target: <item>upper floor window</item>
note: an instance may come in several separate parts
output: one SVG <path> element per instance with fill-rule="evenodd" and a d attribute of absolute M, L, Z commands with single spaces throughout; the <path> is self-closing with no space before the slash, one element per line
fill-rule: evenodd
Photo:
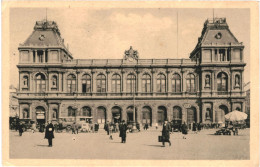
<path fill-rule="evenodd" d="M 174 74 L 172 78 L 172 92 L 181 92 L 181 78 L 179 74 Z"/>
<path fill-rule="evenodd" d="M 228 79 L 227 74 L 226 74 L 222 72 L 218 74 L 217 77 L 217 90 L 220 91 L 227 91 L 228 89 Z"/>
<path fill-rule="evenodd" d="M 237 73 L 235 76 L 235 87 L 240 87 L 240 77 Z"/>
<path fill-rule="evenodd" d="M 210 75 L 206 75 L 205 78 L 205 87 L 210 87 Z"/>
<path fill-rule="evenodd" d="M 222 61 L 220 62 L 225 61 L 230 61 L 230 50 L 228 49 L 215 49 L 215 61 Z"/>
<path fill-rule="evenodd" d="M 76 92 L 76 76 L 74 74 L 70 74 L 69 76 L 68 74 L 67 80 L 67 84 L 68 92 L 71 93 Z"/>
<path fill-rule="evenodd" d="M 86 74 L 82 76 L 82 92 L 84 93 L 86 93 L 89 92 L 87 93 L 91 92 L 91 79 L 90 75 Z"/>
<path fill-rule="evenodd" d="M 28 90 L 29 86 L 29 82 L 27 81 L 29 81 L 28 76 L 23 76 L 22 85 L 22 89 L 24 90 Z"/>
<path fill-rule="evenodd" d="M 187 90 L 186 88 L 187 92 L 195 92 L 195 78 L 194 74 L 188 74 L 186 79 L 187 85 L 186 83 L 187 86 Z"/>
<path fill-rule="evenodd" d="M 106 78 L 104 74 L 99 74 L 97 77 L 97 92 L 102 93 L 106 92 Z"/>
<path fill-rule="evenodd" d="M 51 90 L 57 90 L 57 86 L 58 88 L 57 84 L 58 86 L 57 81 L 57 77 L 55 74 L 53 77 L 52 75 L 51 82 Z"/>
<path fill-rule="evenodd" d="M 127 77 L 127 92 L 132 92 L 130 93 L 136 92 L 136 76 L 133 74 L 129 74 Z"/>
<path fill-rule="evenodd" d="M 46 80 L 44 75 L 40 73 L 36 75 L 36 92 L 44 92 L 46 89 Z"/>
<path fill-rule="evenodd" d="M 112 92 L 118 93 L 121 92 L 121 79 L 120 75 L 116 74 L 115 73 L 112 77 Z"/>
<path fill-rule="evenodd" d="M 152 92 L 151 91 L 151 76 L 148 74 L 144 74 L 142 77 L 142 91 L 146 93 Z"/>
<path fill-rule="evenodd" d="M 157 92 L 166 92 L 166 78 L 164 74 L 159 74 L 157 77 Z"/>

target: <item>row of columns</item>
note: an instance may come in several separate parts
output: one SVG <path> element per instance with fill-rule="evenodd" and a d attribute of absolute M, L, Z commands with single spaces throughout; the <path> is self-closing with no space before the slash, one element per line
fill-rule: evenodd
<path fill-rule="evenodd" d="M 32 63 L 44 63 L 48 62 L 50 57 L 49 58 L 49 54 L 52 52 L 50 51 L 57 51 L 58 55 L 58 60 L 61 60 L 61 52 L 60 48 L 59 50 L 43 49 L 38 50 L 36 49 L 32 49 L 28 50 L 20 50 L 20 52 L 25 51 L 29 51 L 29 62 Z M 38 53 L 38 51 L 42 51 L 44 53 L 41 56 L 43 56 L 42 58 L 38 56 L 40 56 Z M 42 61 L 38 60 L 41 59 L 42 59 Z M 21 63 L 21 60 L 20 61 Z"/>

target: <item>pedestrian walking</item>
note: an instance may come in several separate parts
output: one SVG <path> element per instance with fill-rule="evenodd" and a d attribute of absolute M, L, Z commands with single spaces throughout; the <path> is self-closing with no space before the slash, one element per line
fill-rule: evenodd
<path fill-rule="evenodd" d="M 79 125 L 78 124 L 75 124 L 76 132 L 78 135 Z"/>
<path fill-rule="evenodd" d="M 186 123 L 184 121 L 184 125 L 183 123 L 181 130 L 182 128 L 182 134 L 184 135 L 183 138 L 184 139 L 186 139 L 186 137 L 185 137 L 188 133 L 188 128 Z"/>
<path fill-rule="evenodd" d="M 165 146 L 165 142 L 168 142 L 169 144 L 169 146 L 171 146 L 170 137 L 171 126 L 170 125 L 168 122 L 168 120 L 165 120 L 163 125 L 162 134 L 163 142 L 162 143 L 164 148 Z"/>
<path fill-rule="evenodd" d="M 192 131 L 195 133 L 197 133 L 197 124 L 193 121 L 192 127 Z"/>
<path fill-rule="evenodd" d="M 21 123 L 19 123 L 18 128 L 19 132 L 19 136 L 22 136 L 23 130 L 24 132 L 23 128 L 23 124 Z"/>
<path fill-rule="evenodd" d="M 200 132 L 202 127 L 202 124 L 200 122 L 198 125 L 198 132 Z"/>
<path fill-rule="evenodd" d="M 34 123 L 32 123 L 32 125 L 31 129 L 33 133 L 35 132 L 36 128 L 36 124 Z"/>
<path fill-rule="evenodd" d="M 52 147 L 52 139 L 54 138 L 54 134 L 53 131 L 54 133 L 54 128 L 53 124 L 49 121 L 48 120 L 48 125 L 46 126 L 45 133 L 45 139 L 48 139 L 48 143 L 49 145 L 47 146 Z"/>
<path fill-rule="evenodd" d="M 126 143 L 126 136 L 127 126 L 125 122 L 125 120 L 123 120 L 121 124 L 119 126 L 119 130 L 120 132 L 119 137 L 121 137 L 121 143 Z"/>
<path fill-rule="evenodd" d="M 119 130 L 119 123 L 117 122 L 116 121 L 115 128 L 116 134 Z"/>
<path fill-rule="evenodd" d="M 44 131 L 44 124 L 42 123 L 40 123 L 40 130 L 39 130 L 42 134 Z"/>
<path fill-rule="evenodd" d="M 77 134 L 75 133 L 76 131 L 76 126 L 75 121 L 72 125 L 72 134 Z"/>
<path fill-rule="evenodd" d="M 109 125 L 109 136 L 110 134 L 109 139 L 112 140 L 113 140 L 113 136 L 112 135 L 114 127 L 113 123 L 111 122 Z"/>
<path fill-rule="evenodd" d="M 156 131 L 158 128 L 158 123 L 155 123 Z"/>
<path fill-rule="evenodd" d="M 104 126 L 104 128 L 107 133 L 108 136 L 109 134 L 109 125 L 108 127 L 109 121 L 107 121 Z"/>

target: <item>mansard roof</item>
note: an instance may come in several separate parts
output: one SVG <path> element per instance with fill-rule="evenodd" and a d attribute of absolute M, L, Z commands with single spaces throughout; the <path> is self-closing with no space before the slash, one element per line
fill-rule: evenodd
<path fill-rule="evenodd" d="M 36 21 L 36 23 L 34 27 L 34 31 L 32 33 L 23 44 L 20 44 L 20 47 L 60 47 L 68 51 L 64 44 L 64 40 L 61 36 L 58 26 L 55 21 L 47 21 L 43 20 L 45 21 Z"/>
<path fill-rule="evenodd" d="M 198 42 L 195 48 L 191 54 L 192 55 L 197 49 L 197 48 L 205 46 L 229 46 L 233 45 L 234 46 L 238 46 L 236 45 L 242 46 L 242 43 L 239 42 L 230 30 L 225 18 L 215 18 L 211 19 L 207 19 L 204 24 L 204 27 L 202 31 L 201 35 L 198 39 Z"/>

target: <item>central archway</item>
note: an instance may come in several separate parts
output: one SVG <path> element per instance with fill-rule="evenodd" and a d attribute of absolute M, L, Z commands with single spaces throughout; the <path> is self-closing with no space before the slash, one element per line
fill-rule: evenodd
<path fill-rule="evenodd" d="M 192 108 L 188 108 L 187 111 L 187 125 L 189 125 L 193 123 L 194 121 L 196 123 L 197 122 L 197 118 L 196 109 L 195 107 L 190 107 Z"/>
<path fill-rule="evenodd" d="M 121 117 L 122 119 L 121 115 L 122 109 L 120 107 L 116 106 L 115 106 L 113 107 L 112 108 L 112 122 L 117 123 L 121 122 Z"/>
<path fill-rule="evenodd" d="M 157 115 L 157 119 L 158 125 L 162 125 L 165 119 L 166 121 L 167 118 L 167 111 L 166 107 L 162 106 L 159 106 L 158 108 Z"/>
<path fill-rule="evenodd" d="M 46 120 L 46 112 L 44 107 L 40 106 L 36 107 L 36 112 L 35 110 L 36 116 L 36 120 L 38 124 L 45 124 Z"/>
<path fill-rule="evenodd" d="M 134 119 L 134 113 L 133 115 L 134 111 L 134 107 L 133 106 L 129 106 L 128 108 L 127 106 L 127 121 L 128 123 L 132 123 L 134 121 L 133 117 Z M 139 121 L 137 119 L 137 109 L 135 106 L 135 122 Z"/>
<path fill-rule="evenodd" d="M 100 124 L 104 124 L 106 122 L 107 118 L 106 109 L 103 107 L 101 106 L 97 108 L 97 118 L 96 118 L 98 123 Z"/>
<path fill-rule="evenodd" d="M 228 112 L 228 108 L 224 105 L 220 105 L 219 108 L 220 109 L 216 111 L 215 115 L 215 119 L 216 123 L 225 123 L 225 116 Z"/>
<path fill-rule="evenodd" d="M 148 123 L 151 127 L 152 125 L 152 109 L 148 106 L 144 106 L 142 109 L 142 123 L 144 124 Z"/>

